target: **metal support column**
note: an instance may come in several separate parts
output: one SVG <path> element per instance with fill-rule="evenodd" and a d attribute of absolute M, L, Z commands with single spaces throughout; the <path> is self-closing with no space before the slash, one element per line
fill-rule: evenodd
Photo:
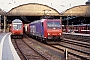
<path fill-rule="evenodd" d="M 4 31 L 2 32 L 6 32 L 6 19 L 7 19 L 5 15 L 4 16 Z"/>
<path fill-rule="evenodd" d="M 67 24 L 66 28 L 66 32 L 67 34 L 69 29 L 68 28 L 68 24 L 69 20 L 68 22 L 69 19 L 67 15 Z"/>
<path fill-rule="evenodd" d="M 62 17 L 60 15 L 60 19 L 62 22 Z"/>
<path fill-rule="evenodd" d="M 1 14 L 0 16 L 0 33 L 1 31 Z"/>

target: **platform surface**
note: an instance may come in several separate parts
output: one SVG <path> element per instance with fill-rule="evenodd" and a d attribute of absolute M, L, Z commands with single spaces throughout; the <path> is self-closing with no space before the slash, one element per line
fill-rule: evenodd
<path fill-rule="evenodd" d="M 10 36 L 12 34 L 8 33 L 0 33 L 0 54 L 1 58 L 0 56 L 1 59 L 0 60 L 20 60 L 20 58 L 17 53 L 15 49 L 14 48 L 13 44 L 12 44 Z"/>

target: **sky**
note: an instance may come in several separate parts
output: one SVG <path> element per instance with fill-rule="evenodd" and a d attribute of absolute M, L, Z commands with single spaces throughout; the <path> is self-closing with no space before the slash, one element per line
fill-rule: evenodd
<path fill-rule="evenodd" d="M 29 3 L 37 3 L 46 5 L 51 7 L 55 9 L 59 12 L 62 12 L 72 7 L 80 5 L 85 5 L 85 2 L 89 1 L 87 0 L 0 0 L 0 9 L 1 9 L 7 12 L 9 11 L 13 8 L 18 6 L 21 5 Z"/>

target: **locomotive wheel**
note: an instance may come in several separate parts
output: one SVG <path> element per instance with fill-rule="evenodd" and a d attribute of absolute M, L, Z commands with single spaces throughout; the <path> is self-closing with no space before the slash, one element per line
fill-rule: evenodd
<path fill-rule="evenodd" d="M 59 36 L 58 41 L 61 41 L 61 37 L 60 38 Z"/>
<path fill-rule="evenodd" d="M 40 42 L 43 42 L 43 38 L 42 39 L 41 37 Z"/>
<path fill-rule="evenodd" d="M 47 43 L 47 39 L 44 39 L 43 41 L 46 45 Z"/>
<path fill-rule="evenodd" d="M 37 39 L 37 37 L 34 38 Z"/>

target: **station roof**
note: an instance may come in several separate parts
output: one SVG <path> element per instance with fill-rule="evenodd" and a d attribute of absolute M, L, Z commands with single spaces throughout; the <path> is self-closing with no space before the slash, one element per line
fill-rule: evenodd
<path fill-rule="evenodd" d="M 0 11 L 0 15 L 4 15 L 5 13 L 1 8 Z"/>
<path fill-rule="evenodd" d="M 55 16 L 60 16 L 60 14 L 57 10 L 46 5 L 35 3 L 31 3 L 27 4 L 24 4 L 11 9 L 7 14 L 7 16 L 42 16 L 46 14 L 48 15 Z"/>
<path fill-rule="evenodd" d="M 79 16 L 90 17 L 90 5 L 78 5 L 80 6 L 76 6 L 66 10 L 62 15 L 65 16 Z"/>

